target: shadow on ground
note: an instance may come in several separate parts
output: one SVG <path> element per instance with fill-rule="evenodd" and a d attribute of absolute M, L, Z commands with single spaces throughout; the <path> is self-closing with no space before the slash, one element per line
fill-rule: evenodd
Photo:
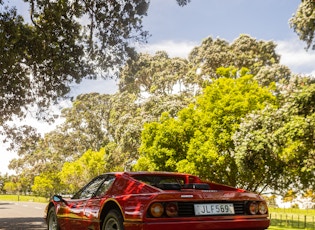
<path fill-rule="evenodd" d="M 33 218 L 27 217 L 29 218 L 0 218 L 0 230 L 32 230 L 30 229 L 42 230 L 47 229 L 47 226 L 43 218 Z"/>
<path fill-rule="evenodd" d="M 7 207 L 5 206 L 10 205 L 13 203 L 10 203 L 0 202 L 0 209 L 7 209 Z M 3 206 L 4 206 L 4 207 L 3 208 Z"/>

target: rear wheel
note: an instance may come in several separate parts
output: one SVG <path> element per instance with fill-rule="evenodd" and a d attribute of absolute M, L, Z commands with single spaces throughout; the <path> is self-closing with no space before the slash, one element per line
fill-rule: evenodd
<path fill-rule="evenodd" d="M 53 207 L 49 209 L 47 222 L 48 228 L 48 230 L 58 230 L 60 229 L 58 223 L 56 214 L 55 209 L 54 207 Z"/>
<path fill-rule="evenodd" d="M 122 230 L 124 229 L 123 224 L 123 218 L 119 211 L 115 210 L 111 210 L 106 216 L 104 221 L 103 223 L 102 230 Z"/>

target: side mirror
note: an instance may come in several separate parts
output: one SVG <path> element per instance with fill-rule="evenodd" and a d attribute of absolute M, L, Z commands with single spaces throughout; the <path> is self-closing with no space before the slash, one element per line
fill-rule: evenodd
<path fill-rule="evenodd" d="M 58 195 L 55 195 L 51 198 L 56 202 L 60 202 L 62 200 L 62 196 Z"/>
<path fill-rule="evenodd" d="M 65 199 L 64 200 L 62 196 L 58 195 L 53 195 L 52 199 L 54 200 L 52 201 L 58 202 L 62 202 L 66 205 L 68 205 L 67 201 Z"/>

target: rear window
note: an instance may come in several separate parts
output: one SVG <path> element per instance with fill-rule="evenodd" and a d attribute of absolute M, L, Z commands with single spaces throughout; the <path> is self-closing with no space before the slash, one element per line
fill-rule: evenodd
<path fill-rule="evenodd" d="M 159 185 L 168 184 L 177 184 L 181 186 L 182 186 L 186 183 L 185 182 L 184 178 L 178 177 L 167 176 L 147 175 L 138 175 L 133 177 L 137 180 L 153 186 L 160 187 Z"/>
<path fill-rule="evenodd" d="M 206 183 L 202 183 L 197 177 L 191 177 L 189 178 L 189 182 L 187 185 L 185 182 L 185 177 L 178 176 L 160 175 L 136 175 L 132 177 L 139 181 L 156 187 L 163 190 L 179 190 L 186 189 L 205 190 L 209 190 L 210 188 L 209 184 Z"/>

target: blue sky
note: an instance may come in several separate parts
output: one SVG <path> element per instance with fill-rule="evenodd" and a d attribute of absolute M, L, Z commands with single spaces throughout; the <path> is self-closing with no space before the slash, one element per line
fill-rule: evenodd
<path fill-rule="evenodd" d="M 178 6 L 175 0 L 151 0 L 148 16 L 144 18 L 144 29 L 150 31 L 151 35 L 146 45 L 139 48 L 141 52 L 153 53 L 159 50 L 164 50 L 168 52 L 171 57 L 175 56 L 186 57 L 192 48 L 200 44 L 202 40 L 210 36 L 214 38 L 220 38 L 231 42 L 242 34 L 247 34 L 259 40 L 272 40 L 278 45 L 277 51 L 281 56 L 281 63 L 287 65 L 293 72 L 303 74 L 313 74 L 315 77 L 315 51 L 304 51 L 305 44 L 299 41 L 297 36 L 289 26 L 288 22 L 292 15 L 296 10 L 301 0 L 192 0 L 187 6 L 183 7 Z M 92 81 L 85 81 L 81 84 L 73 87 L 72 94 L 86 93 L 90 92 L 113 93 L 116 89 L 114 81 L 103 81 L 99 80 L 98 82 Z M 0 173 L 10 172 L 7 168 L 9 161 L 17 154 L 7 152 L 3 146 L 0 146 L 1 157 L 0 164 Z M 53 127 L 32 120 L 31 122 L 41 130 L 50 131 Z M 21 3 L 19 8 L 20 12 L 27 13 L 28 9 Z M 15 0 L 10 3 L 23 2 Z"/>
<path fill-rule="evenodd" d="M 247 34 L 258 40 L 271 40 L 278 44 L 277 51 L 281 56 L 281 63 L 288 66 L 294 73 L 309 74 L 313 73 L 315 76 L 315 51 L 304 51 L 305 44 L 297 39 L 298 37 L 289 25 L 289 20 L 295 12 L 301 0 L 196 0 L 192 0 L 187 6 L 183 7 L 178 6 L 175 0 L 151 0 L 148 16 L 144 20 L 144 29 L 149 30 L 152 36 L 149 39 L 147 46 L 140 49 L 143 52 L 153 53 L 158 50 L 165 50 L 172 56 L 177 56 L 186 57 L 192 48 L 200 44 L 202 40 L 208 37 L 224 39 L 230 42 L 238 38 L 240 34 Z"/>
<path fill-rule="evenodd" d="M 299 5 L 300 0 L 202 0 L 192 0 L 186 7 L 179 7 L 175 0 L 151 0 L 148 16 L 144 21 L 144 26 L 150 30 L 153 35 L 150 41 L 155 43 L 164 40 L 172 39 L 178 41 L 186 40 L 193 41 L 199 41 L 209 36 L 222 38 L 231 41 L 238 37 L 242 33 L 248 34 L 259 39 L 270 40 L 282 40 L 293 36 L 292 30 L 289 28 L 288 21 Z"/>

